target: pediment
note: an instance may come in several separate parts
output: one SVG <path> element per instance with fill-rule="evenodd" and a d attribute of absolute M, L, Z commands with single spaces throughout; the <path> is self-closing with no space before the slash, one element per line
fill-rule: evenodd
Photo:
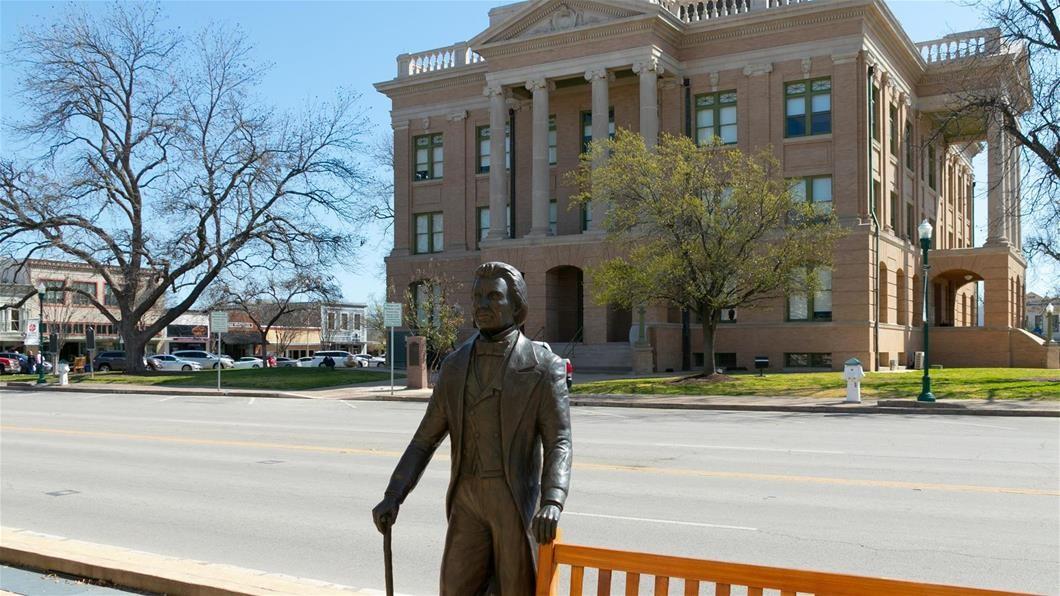
<path fill-rule="evenodd" d="M 508 19 L 484 31 L 470 41 L 472 47 L 494 43 L 519 40 L 584 28 L 598 26 L 613 21 L 649 14 L 646 9 L 658 8 L 643 1 L 637 3 L 627 0 L 538 0 L 531 3 Z"/>

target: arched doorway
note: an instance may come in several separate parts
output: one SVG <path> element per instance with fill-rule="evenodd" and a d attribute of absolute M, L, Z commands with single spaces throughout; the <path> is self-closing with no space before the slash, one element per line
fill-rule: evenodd
<path fill-rule="evenodd" d="M 978 282 L 983 281 L 983 277 L 975 272 L 963 269 L 952 269 L 940 273 L 932 279 L 931 288 L 932 295 L 929 303 L 932 307 L 930 320 L 932 325 L 945 327 L 962 326 L 977 326 L 977 302 Z"/>
<path fill-rule="evenodd" d="M 582 340 L 584 334 L 583 271 L 575 266 L 559 266 L 546 271 L 546 298 L 545 335 L 546 341 L 563 343 Z"/>

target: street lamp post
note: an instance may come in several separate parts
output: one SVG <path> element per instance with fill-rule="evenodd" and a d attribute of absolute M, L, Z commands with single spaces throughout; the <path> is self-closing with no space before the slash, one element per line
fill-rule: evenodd
<path fill-rule="evenodd" d="M 922 250 L 923 289 L 922 296 L 922 323 L 924 335 L 924 358 L 923 367 L 922 390 L 916 401 L 922 402 L 934 402 L 935 398 L 931 390 L 929 350 L 928 289 L 930 284 L 929 273 L 930 267 L 928 258 L 933 228 L 926 218 L 918 227 L 919 236 Z"/>
<path fill-rule="evenodd" d="M 1045 324 L 1045 343 L 1049 344 L 1053 343 L 1052 337 L 1053 333 L 1053 325 L 1052 320 L 1054 312 L 1054 306 L 1050 301 L 1045 308 L 1046 319 Z"/>
<path fill-rule="evenodd" d="M 38 338 L 38 361 L 36 364 L 38 372 L 37 385 L 46 384 L 44 366 L 43 343 L 44 339 L 43 330 L 43 311 L 46 287 L 43 282 L 38 282 L 36 287 L 38 295 L 39 301 Z"/>

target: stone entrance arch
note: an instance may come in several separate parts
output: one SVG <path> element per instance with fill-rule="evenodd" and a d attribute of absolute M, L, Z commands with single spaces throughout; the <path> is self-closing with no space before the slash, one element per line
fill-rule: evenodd
<path fill-rule="evenodd" d="M 566 265 L 552 268 L 546 272 L 545 339 L 549 342 L 565 343 L 574 341 L 579 342 L 584 340 L 584 283 L 582 270 L 577 267 Z"/>
<path fill-rule="evenodd" d="M 971 327 L 978 326 L 978 307 L 979 297 L 977 288 L 974 284 L 985 281 L 983 276 L 971 270 L 960 268 L 944 270 L 932 277 L 929 320 L 933 326 L 948 327 Z"/>

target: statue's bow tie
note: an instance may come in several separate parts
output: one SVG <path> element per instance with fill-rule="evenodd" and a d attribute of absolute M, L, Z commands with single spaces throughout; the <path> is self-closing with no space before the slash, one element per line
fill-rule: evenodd
<path fill-rule="evenodd" d="M 490 356 L 503 357 L 508 346 L 508 342 L 504 341 L 493 341 L 477 340 L 475 344 L 475 349 L 476 355 L 483 356 Z"/>

